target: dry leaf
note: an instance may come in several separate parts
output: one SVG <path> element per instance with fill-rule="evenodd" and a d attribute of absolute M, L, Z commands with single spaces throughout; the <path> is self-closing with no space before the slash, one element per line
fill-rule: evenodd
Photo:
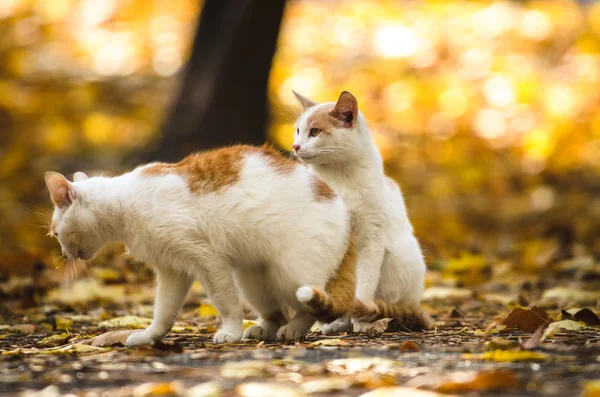
<path fill-rule="evenodd" d="M 411 340 L 403 342 L 400 346 L 399 349 L 400 352 L 419 352 L 420 350 L 418 345 L 415 341 Z"/>
<path fill-rule="evenodd" d="M 353 385 L 355 381 L 350 377 L 344 377 L 331 376 L 323 378 L 308 381 L 304 381 L 300 386 L 302 391 L 307 394 L 324 393 L 330 393 L 334 391 L 343 390 L 347 389 Z"/>
<path fill-rule="evenodd" d="M 413 388 L 405 387 L 383 387 L 385 388 L 380 388 L 365 394 L 360 395 L 360 397 L 457 397 L 456 395 L 444 394 L 436 392 L 417 389 Z"/>
<path fill-rule="evenodd" d="M 184 393 L 184 397 L 221 397 L 222 393 L 222 387 L 218 383 L 214 382 L 207 382 L 196 385 L 189 389 Z"/>
<path fill-rule="evenodd" d="M 541 325 L 549 323 L 548 315 L 544 309 L 538 307 L 534 307 L 530 309 L 515 308 L 502 322 L 505 326 L 505 331 L 510 331 L 519 330 L 523 332 L 535 332 Z"/>
<path fill-rule="evenodd" d="M 468 373 L 463 376 L 457 376 L 453 379 L 446 382 L 437 387 L 436 390 L 445 393 L 456 393 L 481 392 L 502 391 L 516 388 L 518 384 L 517 376 L 514 372 L 506 370 L 497 370 L 495 371 L 487 371 L 475 373 Z"/>
<path fill-rule="evenodd" d="M 524 341 L 521 345 L 522 348 L 526 350 L 531 350 L 535 349 L 539 346 L 542 341 L 542 336 L 543 332 L 546 328 L 549 325 L 545 324 L 541 324 L 535 332 L 531 337 Z"/>
<path fill-rule="evenodd" d="M 20 324 L 18 325 L 10 326 L 7 330 L 8 332 L 12 332 L 19 333 L 27 335 L 34 333 L 38 328 L 38 327 L 32 324 Z"/>
<path fill-rule="evenodd" d="M 570 320 L 561 320 L 563 321 L 554 322 L 549 325 L 545 330 L 541 338 L 541 341 L 545 341 L 548 338 L 553 336 L 561 330 L 578 331 L 585 327 L 580 323 L 576 321 Z"/>
<path fill-rule="evenodd" d="M 578 307 L 574 309 L 564 310 L 561 311 L 562 318 L 563 320 L 567 319 L 571 320 L 580 321 L 592 326 L 600 325 L 600 319 L 595 312 L 588 308 L 579 309 Z"/>
<path fill-rule="evenodd" d="M 347 342 L 341 339 L 333 338 L 335 339 L 324 339 L 315 341 L 310 344 L 313 346 L 342 346 L 347 345 Z"/>
<path fill-rule="evenodd" d="M 236 394 L 242 397 L 301 397 L 305 395 L 294 388 L 275 383 L 263 383 L 254 382 L 250 383 L 244 383 L 235 387 Z"/>
<path fill-rule="evenodd" d="M 90 339 L 79 342 L 80 343 L 98 347 L 113 346 L 118 345 L 125 346 L 128 336 L 135 332 L 140 332 L 136 330 L 120 330 L 118 331 L 110 331 L 102 334 Z"/>

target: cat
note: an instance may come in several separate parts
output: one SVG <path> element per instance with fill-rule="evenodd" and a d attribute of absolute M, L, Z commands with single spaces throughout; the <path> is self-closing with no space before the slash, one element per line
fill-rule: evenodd
<path fill-rule="evenodd" d="M 357 99 L 350 93 L 344 90 L 337 101 L 319 104 L 295 92 L 295 96 L 303 107 L 303 112 L 295 123 L 293 150 L 296 157 L 342 196 L 350 210 L 357 234 L 356 297 L 359 302 L 372 302 L 361 306 L 354 311 L 352 321 L 355 332 L 364 332 L 376 318 L 383 316 L 394 317 L 401 328 L 420 329 L 429 327 L 430 319 L 420 308 L 420 302 L 424 287 L 426 265 L 419 243 L 414 235 L 400 188 L 393 180 L 385 175 L 381 154 L 373 141 L 364 117 L 358 109 Z M 325 333 L 335 333 L 344 331 L 350 327 L 348 319 L 342 318 L 324 327 Z M 377 308 L 371 304 L 376 297 Z"/>
<path fill-rule="evenodd" d="M 316 320 L 329 321 L 348 314 L 352 308 L 355 284 L 355 252 L 350 217 L 343 199 L 316 175 L 270 148 L 241 145 L 193 154 L 175 164 L 155 163 L 142 166 L 117 177 L 87 177 L 84 173 L 76 172 L 73 183 L 57 172 L 47 172 L 44 178 L 54 206 L 50 234 L 58 239 L 64 255 L 70 259 L 90 259 L 108 242 L 124 242 L 135 257 L 153 265 L 157 279 L 154 317 L 148 329 L 131 334 L 126 341 L 127 346 L 151 345 L 160 340 L 170 331 L 193 280 L 199 279 L 222 319 L 222 325 L 212 338 L 215 343 L 236 342 L 242 339 L 275 340 L 285 341 L 304 337 Z M 263 320 L 244 331 L 238 289 Z M 319 291 L 319 300 L 306 300 L 306 290 Z M 287 313 L 291 311 L 296 313 L 288 322 Z"/>

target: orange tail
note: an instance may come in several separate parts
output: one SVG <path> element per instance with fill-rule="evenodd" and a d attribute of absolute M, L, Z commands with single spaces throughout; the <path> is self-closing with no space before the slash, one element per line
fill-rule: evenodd
<path fill-rule="evenodd" d="M 348 314 L 351 308 L 348 301 L 342 302 L 335 298 L 335 295 L 330 295 L 325 292 L 314 287 L 304 286 L 297 290 L 296 295 L 297 299 L 320 321 L 325 322 L 331 322 L 338 318 Z"/>
<path fill-rule="evenodd" d="M 357 299 L 351 312 L 352 318 L 359 321 L 372 322 L 384 318 L 391 318 L 395 321 L 391 322 L 388 329 L 402 331 L 420 331 L 431 327 L 432 321 L 430 317 L 419 308 L 415 308 L 401 303 L 390 303 L 380 300 L 376 300 L 368 304 Z"/>

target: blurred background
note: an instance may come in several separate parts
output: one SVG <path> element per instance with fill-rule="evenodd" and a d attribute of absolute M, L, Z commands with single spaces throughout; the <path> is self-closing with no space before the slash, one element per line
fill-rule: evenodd
<path fill-rule="evenodd" d="M 430 285 L 449 279 L 465 284 L 485 281 L 497 270 L 536 275 L 552 269 L 586 275 L 593 273 L 600 253 L 600 47 L 600 3 L 589 1 L 394 1 L 356 0 L 334 1 L 282 1 L 110 0 L 1 0 L 0 7 L 0 280 L 61 272 L 58 243 L 46 236 L 44 213 L 52 210 L 42 176 L 47 169 L 71 175 L 73 171 L 119 173 L 143 161 L 159 159 L 175 160 L 194 150 L 239 142 L 260 143 L 268 140 L 288 151 L 293 139 L 293 121 L 299 111 L 291 89 L 318 101 L 334 101 L 343 89 L 354 93 L 385 160 L 387 173 L 401 184 L 418 238 L 423 242 L 430 268 Z M 104 268 L 118 268 L 125 259 L 107 254 L 94 261 L 94 277 Z"/>

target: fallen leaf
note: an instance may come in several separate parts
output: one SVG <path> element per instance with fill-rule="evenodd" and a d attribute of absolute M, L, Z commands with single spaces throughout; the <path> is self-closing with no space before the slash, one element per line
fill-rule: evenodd
<path fill-rule="evenodd" d="M 151 324 L 152 320 L 151 318 L 140 317 L 131 315 L 127 315 L 125 316 L 113 318 L 109 320 L 102 321 L 98 323 L 98 327 L 103 328 L 122 328 L 126 327 L 138 329 L 145 328 Z"/>
<path fill-rule="evenodd" d="M 480 360 L 502 362 L 510 362 L 533 361 L 545 361 L 550 358 L 547 354 L 529 351 L 515 351 L 496 350 L 478 354 L 462 354 L 463 359 Z"/>
<path fill-rule="evenodd" d="M 244 397 L 303 397 L 305 394 L 298 391 L 294 388 L 275 383 L 263 383 L 254 382 L 250 383 L 243 383 L 235 388 L 237 395 Z"/>
<path fill-rule="evenodd" d="M 334 391 L 343 390 L 350 388 L 354 384 L 354 380 L 349 377 L 342 377 L 330 376 L 324 378 L 307 381 L 304 381 L 300 386 L 302 391 L 307 394 L 326 393 L 330 393 Z"/>
<path fill-rule="evenodd" d="M 35 345 L 41 348 L 48 348 L 60 346 L 65 344 L 73 335 L 66 333 L 60 333 L 62 334 L 57 334 L 49 336 L 43 339 Z"/>
<path fill-rule="evenodd" d="M 594 380 L 586 383 L 584 389 L 582 397 L 600 397 L 600 380 Z"/>
<path fill-rule="evenodd" d="M 533 350 L 537 348 L 541 344 L 542 340 L 542 335 L 544 331 L 548 325 L 546 324 L 542 324 L 534 333 L 531 337 L 524 341 L 521 345 L 522 348 L 526 350 Z"/>
<path fill-rule="evenodd" d="M 464 316 L 462 312 L 456 307 L 454 307 L 451 311 L 449 317 L 452 318 L 464 318 Z"/>
<path fill-rule="evenodd" d="M 545 341 L 548 338 L 553 336 L 560 330 L 578 331 L 585 327 L 577 321 L 569 320 L 561 320 L 563 321 L 554 322 L 549 325 L 545 330 L 541 338 L 541 341 Z"/>
<path fill-rule="evenodd" d="M 400 346 L 399 349 L 400 352 L 419 352 L 420 350 L 418 345 L 415 341 L 411 340 L 403 342 Z"/>
<path fill-rule="evenodd" d="M 59 397 L 63 395 L 57 385 L 50 385 L 45 388 L 38 391 L 27 391 L 21 394 L 21 397 Z"/>
<path fill-rule="evenodd" d="M 232 362 L 228 362 L 223 365 L 221 369 L 221 375 L 226 378 L 233 378 L 242 379 L 252 377 L 265 377 L 268 373 L 268 366 L 266 362 L 261 361 L 245 360 L 246 361 Z"/>
<path fill-rule="evenodd" d="M 575 309 L 563 310 L 561 311 L 561 315 L 563 320 L 567 319 L 571 320 L 580 321 L 592 326 L 600 325 L 600 318 L 595 312 L 588 308 L 578 309 L 580 308 L 573 308 Z"/>
<path fill-rule="evenodd" d="M 18 325 L 14 325 L 7 328 L 7 331 L 10 332 L 19 333 L 27 335 L 34 333 L 38 328 L 38 327 L 32 324 L 20 324 Z"/>
<path fill-rule="evenodd" d="M 198 313 L 200 317 L 214 318 L 215 317 L 219 316 L 219 312 L 212 306 L 213 305 L 202 303 L 198 309 Z"/>
<path fill-rule="evenodd" d="M 395 369 L 403 365 L 398 361 L 376 357 L 363 357 L 359 358 L 337 359 L 327 363 L 327 371 L 341 375 L 351 375 L 369 371 L 378 374 L 386 374 L 393 373 Z"/>
<path fill-rule="evenodd" d="M 222 388 L 218 383 L 214 382 L 205 382 L 207 383 L 202 383 L 194 386 L 187 390 L 184 394 L 185 397 L 221 397 L 222 393 Z"/>
<path fill-rule="evenodd" d="M 501 338 L 493 338 L 488 342 L 487 342 L 486 346 L 488 350 L 510 350 L 515 348 L 519 346 L 517 342 Z"/>
<path fill-rule="evenodd" d="M 556 287 L 544 292 L 541 300 L 560 303 L 566 303 L 575 302 L 586 305 L 595 305 L 597 300 L 600 299 L 600 292 L 596 291 L 588 291 L 578 288 Z"/>
<path fill-rule="evenodd" d="M 125 346 L 126 341 L 129 335 L 138 331 L 134 330 L 121 330 L 117 331 L 110 331 L 102 334 L 90 339 L 78 342 L 80 343 L 98 347 L 113 346 L 118 345 Z"/>
<path fill-rule="evenodd" d="M 347 342 L 341 339 L 334 338 L 332 339 L 324 339 L 315 341 L 310 344 L 310 345 L 315 346 L 342 346 L 347 345 Z"/>
<path fill-rule="evenodd" d="M 544 309 L 538 307 L 534 307 L 530 309 L 515 308 L 502 322 L 506 327 L 503 331 L 510 331 L 519 330 L 525 332 L 535 332 L 541 325 L 549 323 L 548 315 Z"/>
<path fill-rule="evenodd" d="M 169 383 L 147 383 L 136 386 L 133 390 L 133 395 L 136 397 L 145 397 L 166 396 L 170 396 L 177 395 L 182 391 L 182 387 L 178 382 L 174 381 Z"/>
<path fill-rule="evenodd" d="M 456 395 L 444 394 L 436 392 L 417 389 L 406 387 L 384 387 L 372 391 L 365 394 L 360 395 L 360 397 L 457 397 Z"/>
<path fill-rule="evenodd" d="M 366 332 L 368 337 L 372 338 L 380 336 L 387 330 L 389 323 L 394 319 L 390 318 L 383 318 L 374 322 L 368 327 L 367 332 Z"/>
<path fill-rule="evenodd" d="M 459 373 L 451 379 L 438 386 L 435 390 L 444 393 L 456 393 L 483 392 L 502 391 L 516 388 L 518 384 L 517 376 L 514 372 L 506 370 L 498 370 L 494 371 L 486 371 L 474 373 Z"/>

